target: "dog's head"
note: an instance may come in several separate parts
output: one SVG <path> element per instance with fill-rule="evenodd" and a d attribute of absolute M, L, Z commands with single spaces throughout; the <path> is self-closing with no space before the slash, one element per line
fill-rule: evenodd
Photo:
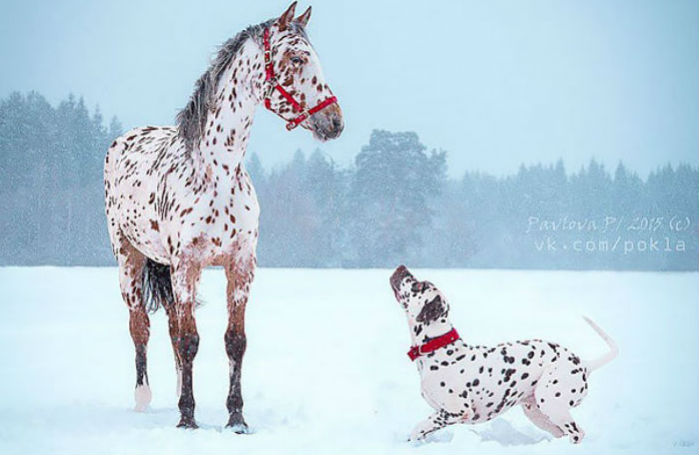
<path fill-rule="evenodd" d="M 430 282 L 417 280 L 411 272 L 403 264 L 395 270 L 390 279 L 390 284 L 397 300 L 403 307 L 411 321 L 420 324 L 428 325 L 436 321 L 445 322 L 449 311 L 449 305 L 441 292 L 435 285 Z"/>

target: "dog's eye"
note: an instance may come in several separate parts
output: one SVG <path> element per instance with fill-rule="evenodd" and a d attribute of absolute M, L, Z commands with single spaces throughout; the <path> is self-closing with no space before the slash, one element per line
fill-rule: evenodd
<path fill-rule="evenodd" d="M 423 283 L 419 282 L 416 282 L 412 284 L 411 289 L 412 292 L 420 292 L 423 288 Z"/>
<path fill-rule="evenodd" d="M 296 66 L 300 66 L 303 62 L 303 59 L 297 56 L 294 56 L 290 58 L 290 62 L 294 65 Z"/>

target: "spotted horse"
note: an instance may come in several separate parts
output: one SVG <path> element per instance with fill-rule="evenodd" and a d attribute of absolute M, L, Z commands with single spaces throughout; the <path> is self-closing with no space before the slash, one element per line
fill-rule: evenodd
<path fill-rule="evenodd" d="M 248 430 L 242 411 L 241 376 L 242 361 L 246 349 L 245 310 L 256 265 L 259 207 L 253 186 L 243 162 L 256 107 L 260 103 L 286 121 L 287 130 L 299 126 L 311 131 L 314 137 L 322 141 L 339 137 L 344 127 L 342 112 L 323 75 L 319 59 L 306 34 L 311 8 L 295 18 L 295 2 L 279 17 L 247 28 L 222 45 L 210 66 L 199 79 L 189 102 L 178 115 L 176 126 L 151 126 L 134 129 L 116 139 L 107 152 L 104 170 L 106 213 L 111 244 L 118 263 L 121 294 L 129 310 L 129 328 L 135 347 L 136 379 L 135 394 L 136 410 L 143 411 L 151 400 L 147 371 L 147 347 L 150 330 L 149 313 L 163 306 L 167 314 L 177 373 L 180 417 L 178 427 L 196 428 L 193 389 L 193 362 L 200 344 L 195 315 L 197 285 L 203 268 L 211 265 L 224 267 L 227 280 L 228 323 L 224 338 L 226 351 L 229 359 L 228 426 L 241 433 Z"/>
<path fill-rule="evenodd" d="M 595 360 L 585 361 L 561 345 L 536 339 L 502 343 L 491 347 L 466 344 L 449 321 L 449 306 L 442 292 L 432 283 L 418 280 L 405 266 L 399 266 L 390 278 L 390 284 L 398 301 L 406 313 L 413 343 L 407 355 L 415 362 L 421 377 L 421 395 L 436 412 L 415 427 L 410 437 L 412 441 L 422 440 L 429 434 L 446 426 L 461 423 L 473 424 L 487 421 L 520 404 L 526 416 L 537 426 L 558 438 L 567 435 L 572 443 L 581 443 L 585 433 L 572 418 L 570 409 L 578 406 L 587 394 L 589 374 L 614 359 L 618 353 L 617 344 L 591 320 L 584 318 L 609 346 L 610 350 Z"/>

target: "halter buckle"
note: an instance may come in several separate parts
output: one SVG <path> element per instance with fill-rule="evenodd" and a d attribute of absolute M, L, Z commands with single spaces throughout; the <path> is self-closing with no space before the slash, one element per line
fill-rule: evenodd
<path fill-rule="evenodd" d="M 286 126 L 288 131 L 290 131 L 294 129 L 300 125 L 311 117 L 311 115 L 308 109 L 303 111 L 293 119 L 288 121 Z"/>
<path fill-rule="evenodd" d="M 277 82 L 276 78 L 273 78 L 266 81 L 266 86 L 264 90 L 264 94 L 263 95 L 265 99 L 271 99 L 273 93 L 277 84 Z"/>

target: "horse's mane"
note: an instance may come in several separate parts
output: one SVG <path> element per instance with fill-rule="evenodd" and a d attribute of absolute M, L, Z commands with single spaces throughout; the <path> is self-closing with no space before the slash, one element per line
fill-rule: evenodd
<path fill-rule="evenodd" d="M 204 130 L 208 110 L 212 107 L 218 83 L 224 71 L 228 66 L 235 55 L 246 41 L 250 38 L 261 44 L 263 29 L 271 24 L 272 20 L 256 25 L 251 25 L 222 44 L 209 67 L 195 83 L 193 92 L 187 104 L 177 115 L 176 119 L 179 136 L 184 140 L 186 151 L 188 155 L 201 139 Z"/>
<path fill-rule="evenodd" d="M 249 26 L 232 38 L 222 44 L 209 67 L 195 83 L 194 90 L 187 104 L 177 115 L 176 120 L 178 128 L 178 133 L 185 143 L 185 154 L 189 155 L 194 147 L 199 143 L 205 129 L 207 112 L 214 106 L 217 87 L 223 73 L 244 43 L 249 39 L 253 39 L 262 48 L 262 36 L 264 29 L 270 26 L 274 20 L 269 20 L 259 24 Z M 302 27 L 292 21 L 289 25 L 292 30 L 305 36 L 305 32 Z"/>

